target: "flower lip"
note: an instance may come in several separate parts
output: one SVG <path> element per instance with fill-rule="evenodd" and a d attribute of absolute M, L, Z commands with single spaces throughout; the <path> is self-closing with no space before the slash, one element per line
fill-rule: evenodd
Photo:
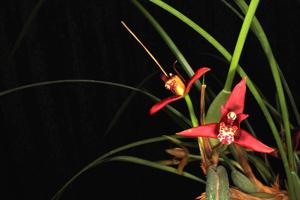
<path fill-rule="evenodd" d="M 219 124 L 219 128 L 217 137 L 221 143 L 225 144 L 229 144 L 233 143 L 236 138 L 237 140 L 236 136 L 238 136 L 239 124 L 237 120 L 236 121 L 237 117 L 236 113 L 231 111 L 232 112 L 228 112 L 221 120 Z"/>
<path fill-rule="evenodd" d="M 221 143 L 226 144 L 230 144 L 234 142 L 236 133 L 238 131 L 238 127 L 236 126 L 228 126 L 223 122 L 221 122 L 219 128 L 219 135 L 218 133 L 217 137 Z"/>
<path fill-rule="evenodd" d="M 176 75 L 170 74 L 170 78 L 165 81 L 165 88 L 171 91 L 175 94 L 181 96 L 185 95 L 184 94 L 185 89 L 185 85 L 181 79 Z"/>

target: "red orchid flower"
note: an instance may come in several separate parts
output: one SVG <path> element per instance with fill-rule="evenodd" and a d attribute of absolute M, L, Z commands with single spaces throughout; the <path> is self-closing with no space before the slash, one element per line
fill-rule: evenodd
<path fill-rule="evenodd" d="M 151 115 L 157 112 L 161 109 L 163 108 L 170 103 L 178 100 L 184 97 L 190 90 L 194 82 L 200 78 L 203 74 L 210 70 L 210 68 L 205 67 L 199 68 L 191 78 L 185 88 L 185 85 L 181 79 L 176 75 L 172 75 L 169 77 L 167 77 L 163 75 L 162 79 L 164 80 L 166 89 L 171 90 L 171 92 L 176 94 L 172 96 L 164 99 L 159 102 L 153 106 L 152 107 L 149 112 Z"/>
<path fill-rule="evenodd" d="M 248 132 L 240 127 L 241 122 L 249 116 L 243 113 L 244 109 L 244 103 L 246 91 L 246 79 L 242 79 L 234 88 L 228 99 L 225 104 L 221 108 L 221 119 L 219 123 L 212 123 L 189 129 L 183 131 L 177 134 L 181 136 L 194 137 L 204 137 L 217 138 L 221 143 L 225 144 L 229 144 L 234 143 L 257 152 L 270 153 L 275 150 L 271 148 L 262 143 L 253 136 Z"/>

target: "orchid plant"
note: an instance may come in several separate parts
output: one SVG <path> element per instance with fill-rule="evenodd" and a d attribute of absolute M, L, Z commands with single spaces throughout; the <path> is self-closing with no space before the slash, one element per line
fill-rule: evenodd
<path fill-rule="evenodd" d="M 300 199 L 299 158 L 298 146 L 299 142 L 299 132 L 292 135 L 291 123 L 288 110 L 287 96 L 297 121 L 297 125 L 300 126 L 300 117 L 292 94 L 287 83 L 273 54 L 272 49 L 264 30 L 255 14 L 260 0 L 251 0 L 249 5 L 243 0 L 234 0 L 230 2 L 222 0 L 222 2 L 243 21 L 232 56 L 227 49 L 202 27 L 175 8 L 161 0 L 148 0 L 153 4 L 172 15 L 195 31 L 219 52 L 229 64 L 229 68 L 223 89 L 214 96 L 206 92 L 207 87 L 203 77 L 214 73 L 213 67 L 201 67 L 193 69 L 168 34 L 152 15 L 144 7 L 138 0 L 132 0 L 133 5 L 145 16 L 175 56 L 182 70 L 191 78 L 187 81 L 175 70 L 177 74 L 167 74 L 157 60 L 125 22 L 121 22 L 126 29 L 139 43 L 160 68 L 165 88 L 174 95 L 161 100 L 150 93 L 138 87 L 132 87 L 120 84 L 102 81 L 82 80 L 67 80 L 51 81 L 24 86 L 0 93 L 1 96 L 14 91 L 36 86 L 69 82 L 86 82 L 111 85 L 128 89 L 145 94 L 156 102 L 147 112 L 153 115 L 162 109 L 167 112 L 177 121 L 189 126 L 172 135 L 150 138 L 128 144 L 115 149 L 99 157 L 94 162 L 90 163 L 67 181 L 53 197 L 52 200 L 61 198 L 65 189 L 82 174 L 95 166 L 112 161 L 124 161 L 147 166 L 182 176 L 205 184 L 205 191 L 199 191 L 197 199 L 218 200 L 236 199 L 265 200 L 296 200 Z M 240 58 L 249 30 L 256 36 L 268 60 L 276 88 L 279 108 L 273 106 L 264 98 L 263 94 L 252 81 L 240 63 Z M 275 140 L 276 146 L 270 147 L 260 141 L 261 135 L 256 135 L 247 119 L 249 115 L 244 113 L 245 98 L 247 87 L 253 96 L 265 117 L 265 122 L 269 127 L 269 131 L 272 135 L 272 140 Z M 175 148 L 166 150 L 166 152 L 175 158 L 167 162 L 153 161 L 132 156 L 126 156 L 114 155 L 125 150 L 167 140 L 175 144 Z M 200 93 L 200 117 L 196 117 L 193 101 L 188 94 L 194 85 Z M 186 165 L 196 160 L 202 163 L 200 169 L 203 173 L 204 177 L 198 177 L 185 170 Z M 284 174 L 279 174 L 275 177 L 272 173 L 273 169 L 268 161 L 268 157 L 275 157 L 282 165 L 284 169 Z M 170 104 L 178 100 L 185 100 L 188 110 L 190 120 Z M 190 154 L 188 143 L 182 142 L 188 138 L 198 145 L 200 155 Z M 205 100 L 208 95 L 212 100 L 206 111 Z M 239 82 L 233 87 L 236 73 L 240 74 Z M 239 125 L 245 121 L 249 131 Z M 236 5 L 240 10 L 235 9 L 232 4 Z M 124 107 L 129 102 L 125 100 Z M 291 138 L 295 138 L 294 144 Z M 117 113 L 116 118 L 121 114 Z M 154 89 L 159 90 L 164 87 Z"/>

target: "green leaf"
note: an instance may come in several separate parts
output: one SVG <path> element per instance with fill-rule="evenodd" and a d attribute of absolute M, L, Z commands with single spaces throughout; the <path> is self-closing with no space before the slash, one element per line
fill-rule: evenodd
<path fill-rule="evenodd" d="M 110 158 L 109 158 L 104 161 L 105 162 L 120 161 L 125 162 L 129 162 L 133 163 L 150 167 L 164 171 L 188 178 L 201 183 L 205 184 L 206 182 L 203 180 L 192 174 L 187 172 L 183 172 L 183 173 L 179 175 L 177 169 L 172 167 L 157 163 L 158 162 L 155 162 L 143 159 L 137 157 L 129 156 L 118 156 Z"/>
<path fill-rule="evenodd" d="M 187 105 L 190 116 L 190 117 L 193 127 L 195 127 L 199 126 L 198 118 L 197 118 L 195 113 L 193 104 L 191 99 L 189 95 L 187 94 L 184 98 L 186 102 L 186 106 Z"/>
<path fill-rule="evenodd" d="M 206 190 L 206 200 L 215 200 L 217 199 L 219 182 L 219 177 L 216 171 L 216 167 L 212 166 L 210 166 L 207 172 Z"/>
<path fill-rule="evenodd" d="M 205 121 L 207 121 L 204 123 L 216 123 L 220 121 L 221 114 L 220 109 L 221 111 L 221 106 L 224 105 L 231 92 L 223 90 L 215 97 L 215 98 L 212 103 L 211 103 L 207 112 L 207 113 Z"/>
<path fill-rule="evenodd" d="M 214 167 L 216 166 L 210 166 L 208 169 L 207 175 L 206 192 L 206 200 L 229 200 L 229 185 L 227 173 L 225 168 L 222 166 Z"/>
<path fill-rule="evenodd" d="M 291 174 L 293 184 L 292 186 L 294 187 L 295 195 L 298 199 L 300 196 L 300 181 L 299 177 L 295 171 L 292 171 Z"/>
<path fill-rule="evenodd" d="M 104 132 L 102 136 L 102 139 L 108 135 L 108 134 L 114 126 L 129 104 L 131 101 L 135 96 L 138 92 L 136 91 L 132 91 L 126 98 L 122 103 L 118 110 L 115 113 L 112 119 L 111 119 L 109 124 Z M 140 89 L 155 75 L 157 75 L 157 72 L 154 72 L 146 77 L 142 82 L 137 85 L 136 88 Z"/>
<path fill-rule="evenodd" d="M 285 78 L 280 68 L 278 68 L 280 74 L 280 78 L 281 77 L 284 88 L 287 95 L 291 104 L 292 111 L 293 111 L 295 116 L 298 127 L 300 127 L 300 116 L 299 111 L 297 106 L 293 95 L 290 89 L 286 79 Z"/>
<path fill-rule="evenodd" d="M 46 81 L 33 83 L 20 86 L 13 88 L 0 92 L 0 97 L 3 96 L 16 92 L 34 88 L 39 87 L 58 84 L 62 84 L 79 83 L 103 85 L 107 85 L 115 87 L 119 87 L 125 89 L 132 90 L 138 92 L 147 96 L 156 102 L 160 101 L 160 99 L 148 92 L 144 90 L 130 86 L 123 84 L 116 83 L 107 81 L 94 80 L 82 79 L 64 79 L 66 80 L 62 80 Z M 177 120 L 177 123 L 179 123 L 178 120 L 179 118 L 182 122 L 181 123 L 183 126 L 191 127 L 191 122 L 181 113 L 173 107 L 169 105 L 167 106 L 166 106 L 164 110 L 167 111 L 168 114 L 172 113 L 172 117 Z M 184 123 L 187 125 L 183 125 Z"/>
<path fill-rule="evenodd" d="M 51 199 L 52 200 L 56 200 L 60 198 L 67 187 L 73 182 L 82 174 L 91 169 L 104 162 L 104 160 L 111 156 L 120 152 L 123 151 L 136 147 L 148 144 L 153 143 L 164 141 L 169 139 L 170 135 L 169 137 L 161 136 L 160 137 L 156 137 L 142 140 L 138 141 L 119 147 L 108 152 L 100 156 L 90 163 L 83 168 L 68 180 L 54 195 Z M 178 136 L 172 136 L 176 138 Z"/>
<path fill-rule="evenodd" d="M 224 90 L 228 90 L 227 91 L 231 90 L 232 84 L 234 79 L 235 73 L 237 69 L 239 61 L 248 33 L 249 30 L 251 25 L 252 20 L 254 16 L 260 0 L 251 0 L 249 7 L 247 10 L 246 15 L 241 28 L 236 44 L 231 61 L 227 76 L 225 85 L 224 86 Z"/>
<path fill-rule="evenodd" d="M 34 6 L 25 22 L 13 45 L 11 50 L 8 55 L 8 59 L 9 59 L 14 55 L 16 51 L 19 47 L 22 42 L 24 37 L 29 29 L 32 22 L 36 16 L 38 12 L 44 1 L 45 0 L 38 0 L 36 4 Z"/>
<path fill-rule="evenodd" d="M 244 175 L 244 174 L 237 170 L 233 170 L 231 173 L 231 177 L 234 184 L 237 187 L 241 190 L 247 193 L 254 193 L 258 192 L 258 189 L 255 184 L 251 182 L 249 178 Z"/>
<path fill-rule="evenodd" d="M 244 171 L 244 170 L 238 162 L 234 160 L 230 159 L 223 153 L 221 153 L 221 157 L 219 159 L 220 161 L 225 162 L 226 165 L 232 170 L 236 170 L 236 168 L 242 171 Z"/>
<path fill-rule="evenodd" d="M 230 199 L 229 194 L 229 182 L 227 173 L 226 169 L 222 166 L 218 166 L 217 170 L 217 174 L 218 172 L 220 182 L 219 193 L 220 200 L 228 200 Z"/>
<path fill-rule="evenodd" d="M 247 154 L 247 156 L 250 161 L 255 167 L 264 180 L 266 184 L 273 183 L 275 179 L 272 173 L 272 169 L 268 168 L 263 161 L 263 160 L 256 156 L 249 154 Z"/>

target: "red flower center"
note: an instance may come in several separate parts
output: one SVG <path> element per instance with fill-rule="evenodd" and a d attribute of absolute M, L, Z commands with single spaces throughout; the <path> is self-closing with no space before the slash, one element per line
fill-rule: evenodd
<path fill-rule="evenodd" d="M 234 138 L 238 129 L 237 123 L 236 119 L 237 117 L 236 113 L 232 112 L 230 112 L 226 115 L 225 119 L 222 119 L 219 125 L 219 133 L 217 136 L 221 143 L 226 144 L 231 144 L 233 141 L 234 143 Z"/>

